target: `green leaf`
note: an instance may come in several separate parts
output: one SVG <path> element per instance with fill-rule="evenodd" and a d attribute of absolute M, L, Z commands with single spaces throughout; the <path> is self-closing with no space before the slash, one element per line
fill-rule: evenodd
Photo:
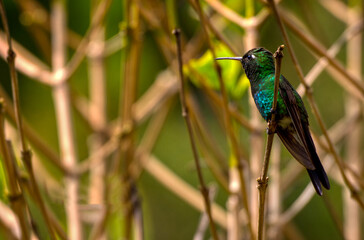
<path fill-rule="evenodd" d="M 199 87 L 203 84 L 212 89 L 216 90 L 220 90 L 220 86 L 217 73 L 213 65 L 213 59 L 212 54 L 210 50 L 209 50 L 198 59 L 192 59 L 189 63 L 189 67 L 185 67 L 184 70 L 185 74 L 189 76 L 192 82 L 195 86 Z M 242 97 L 246 90 L 249 85 L 249 82 L 246 78 L 243 70 L 242 69 L 241 64 L 237 61 L 223 60 L 219 62 L 220 67 L 221 65 L 223 81 L 228 94 L 231 98 L 238 99 Z M 216 57 L 227 57 L 234 56 L 232 52 L 226 47 L 222 44 L 215 44 Z"/>

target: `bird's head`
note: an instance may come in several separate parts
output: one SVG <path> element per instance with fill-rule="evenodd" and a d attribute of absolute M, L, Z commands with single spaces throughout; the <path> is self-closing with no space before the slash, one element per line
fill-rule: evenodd
<path fill-rule="evenodd" d="M 246 74 L 250 81 L 251 81 L 255 80 L 258 76 L 268 74 L 274 73 L 275 70 L 273 56 L 271 52 L 263 48 L 254 48 L 245 53 L 243 57 L 229 57 L 215 58 L 218 60 L 236 60 L 240 61 L 244 69 Z"/>

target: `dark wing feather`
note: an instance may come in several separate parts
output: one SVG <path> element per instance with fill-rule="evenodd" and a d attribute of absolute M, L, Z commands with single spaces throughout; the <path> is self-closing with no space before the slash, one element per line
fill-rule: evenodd
<path fill-rule="evenodd" d="M 318 194 L 322 195 L 321 185 L 320 181 L 325 188 L 329 189 L 330 187 L 329 181 L 317 154 L 313 141 L 310 134 L 307 121 L 303 122 L 301 118 L 302 110 L 298 107 L 297 100 L 292 87 L 287 80 L 283 76 L 283 81 L 280 81 L 279 90 L 280 94 L 284 101 L 299 139 L 301 143 L 302 147 L 306 153 L 306 159 L 309 159 L 312 164 L 314 165 L 315 169 L 310 168 L 306 167 L 312 182 Z M 303 154 L 302 149 L 298 151 L 301 158 L 296 158 L 297 153 L 292 155 L 298 160 L 302 159 Z M 303 114 L 307 116 L 305 109 L 303 109 L 304 113 Z M 294 143 L 286 143 L 291 145 Z M 299 149 L 299 146 L 294 148 Z"/>
<path fill-rule="evenodd" d="M 307 155 L 306 150 L 304 149 L 299 141 L 291 130 L 292 129 L 286 128 L 287 129 L 280 128 L 278 125 L 277 129 L 277 133 L 282 142 L 295 159 L 301 163 L 304 167 L 311 170 L 315 170 L 315 166 L 313 164 L 311 160 Z"/>

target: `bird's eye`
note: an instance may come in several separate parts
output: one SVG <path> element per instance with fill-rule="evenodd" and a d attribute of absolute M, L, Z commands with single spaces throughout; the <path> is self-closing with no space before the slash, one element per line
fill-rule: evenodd
<path fill-rule="evenodd" d="M 250 60 L 255 59 L 255 56 L 250 54 L 248 56 L 247 54 L 247 59 Z"/>

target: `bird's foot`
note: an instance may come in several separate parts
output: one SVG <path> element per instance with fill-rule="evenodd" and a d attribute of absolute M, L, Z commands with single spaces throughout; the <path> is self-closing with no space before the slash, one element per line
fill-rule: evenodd
<path fill-rule="evenodd" d="M 273 125 L 272 122 L 273 121 L 270 121 L 268 122 L 267 133 L 268 135 L 276 133 L 276 123 L 275 120 Z"/>
<path fill-rule="evenodd" d="M 277 109 L 275 109 L 271 108 L 270 111 L 271 114 L 275 114 L 276 116 L 277 112 Z"/>

